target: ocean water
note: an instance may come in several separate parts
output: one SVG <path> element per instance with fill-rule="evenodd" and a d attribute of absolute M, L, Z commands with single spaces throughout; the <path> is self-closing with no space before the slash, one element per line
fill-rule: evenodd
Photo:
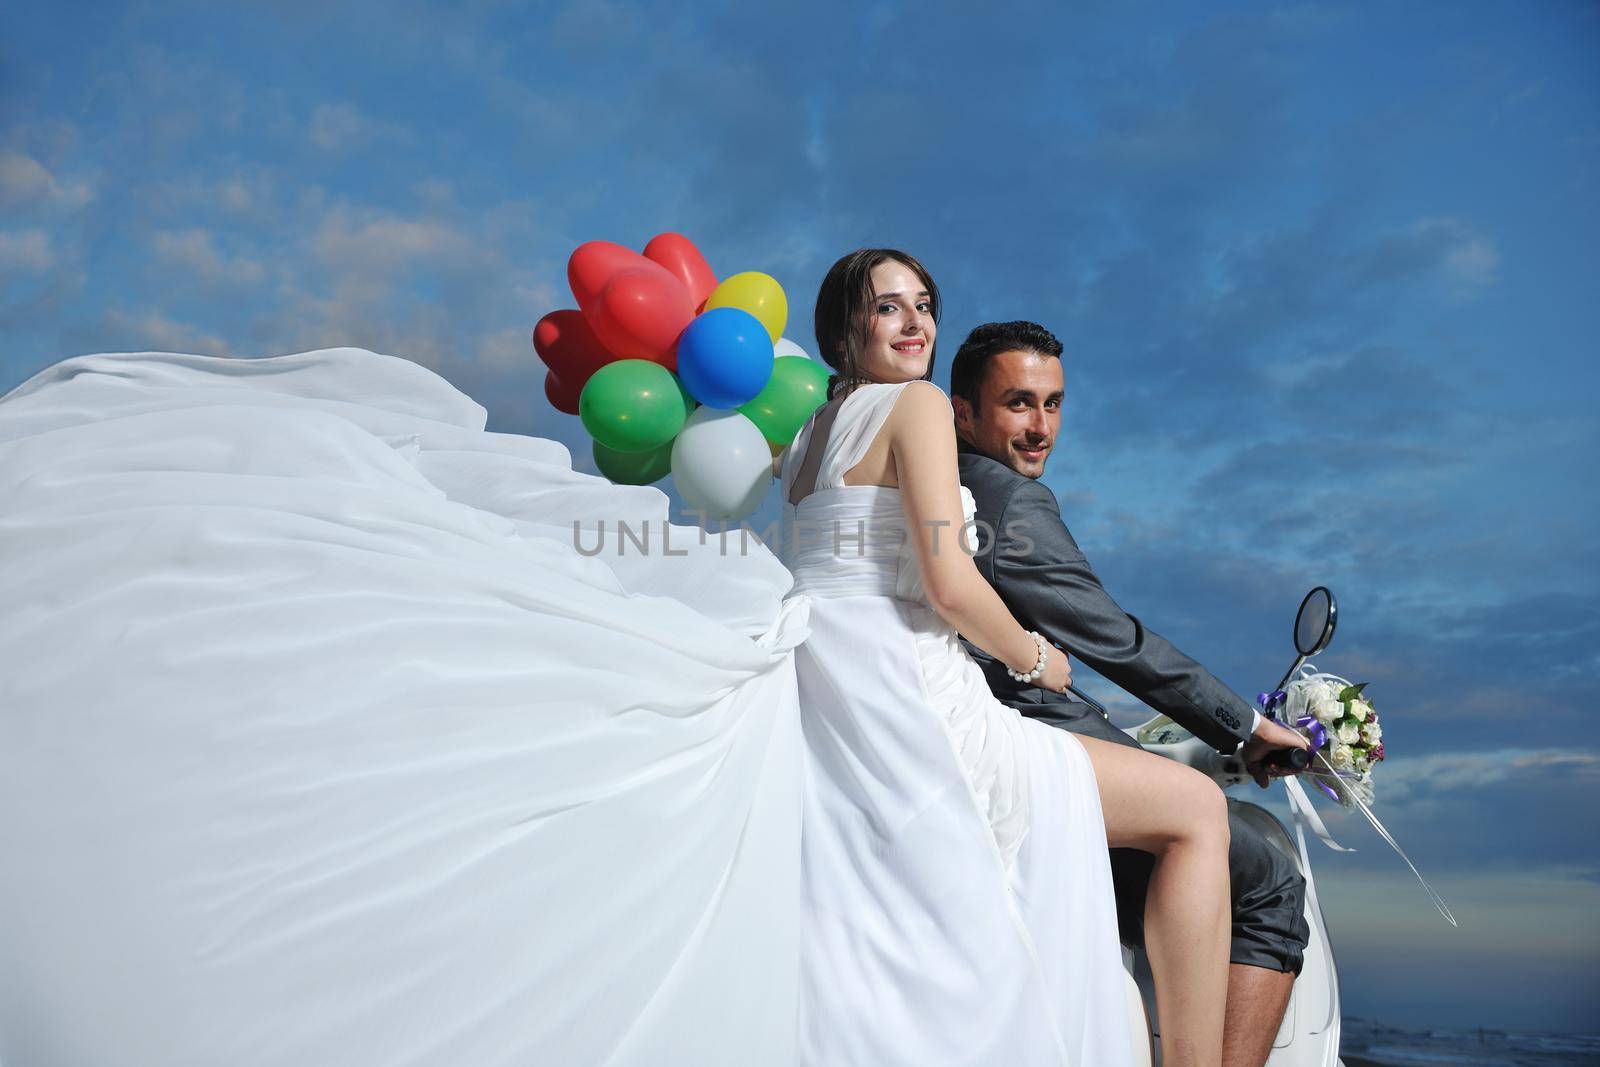
<path fill-rule="evenodd" d="M 1579 1065 L 1600 1065 L 1600 1034 L 1519 1033 L 1496 1030 L 1406 1030 L 1363 1019 L 1346 1017 L 1342 1024 L 1340 1057 L 1356 1057 L 1384 1067 L 1575 1067 Z"/>

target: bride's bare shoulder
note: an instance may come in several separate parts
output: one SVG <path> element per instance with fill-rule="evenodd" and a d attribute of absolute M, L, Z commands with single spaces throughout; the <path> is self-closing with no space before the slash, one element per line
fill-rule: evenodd
<path fill-rule="evenodd" d="M 948 424 L 953 418 L 953 410 L 948 396 L 938 386 L 927 380 L 916 380 L 906 384 L 895 401 L 892 416 L 895 421 L 908 427 L 935 423 Z"/>
<path fill-rule="evenodd" d="M 888 420 L 891 437 L 901 442 L 915 442 L 921 444 L 954 436 L 953 411 L 949 398 L 939 387 L 926 380 L 917 380 L 909 383 L 899 392 Z"/>

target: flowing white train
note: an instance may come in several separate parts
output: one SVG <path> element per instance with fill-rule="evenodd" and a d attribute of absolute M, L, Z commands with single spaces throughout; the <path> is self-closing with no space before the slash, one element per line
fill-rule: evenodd
<path fill-rule="evenodd" d="M 403 360 L 342 348 L 252 361 L 153 353 L 80 357 L 47 369 L 0 400 L 0 848 L 0 1062 L 8 1065 L 555 1064 L 781 1064 L 795 1046 L 800 741 L 791 649 L 805 637 L 805 601 L 782 606 L 791 579 L 770 553 L 726 554 L 681 526 L 664 556 L 666 496 L 574 473 L 565 449 L 548 441 L 484 432 L 485 411 L 429 371 Z M 600 523 L 650 527 L 654 552 L 576 552 L 573 523 Z"/>

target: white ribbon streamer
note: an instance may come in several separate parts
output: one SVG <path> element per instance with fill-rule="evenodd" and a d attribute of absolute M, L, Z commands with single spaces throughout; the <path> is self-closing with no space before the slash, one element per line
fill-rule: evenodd
<path fill-rule="evenodd" d="M 1441 915 L 1454 927 L 1459 927 L 1458 922 L 1442 897 L 1426 880 L 1397 841 L 1370 809 L 1357 792 L 1346 785 L 1320 751 L 1314 756 L 1328 771 L 1340 790 L 1347 794 L 1372 826 L 1392 849 L 1398 854 L 1411 870 Z M 1325 827 L 1321 835 L 1324 841 L 1338 848 L 1325 833 Z M 1322 825 L 1319 818 L 1316 825 Z"/>
<path fill-rule="evenodd" d="M 1282 778 L 1289 798 L 1289 804 L 1298 829 L 1301 823 L 1308 824 L 1319 839 L 1330 849 L 1339 852 L 1353 852 L 1357 850 L 1342 845 L 1335 840 L 1306 794 L 1297 777 L 1287 776 Z"/>
<path fill-rule="evenodd" d="M 1321 842 L 1333 851 L 1354 852 L 1335 840 L 1318 813 L 1297 777 L 1287 775 L 1283 779 L 1295 828 L 1302 870 L 1307 882 L 1308 892 L 1314 899 L 1310 863 L 1305 841 L 1305 827 L 1309 827 Z M 1381 837 L 1409 867 L 1440 914 L 1454 927 L 1460 926 L 1442 897 L 1426 880 L 1397 841 L 1372 811 L 1356 790 L 1348 786 L 1320 750 L 1312 755 L 1327 770 L 1327 778 L 1336 789 L 1351 800 Z M 1302 670 L 1302 676 L 1315 676 L 1314 668 L 1307 664 Z M 1324 676 L 1341 682 L 1345 680 L 1331 676 Z"/>

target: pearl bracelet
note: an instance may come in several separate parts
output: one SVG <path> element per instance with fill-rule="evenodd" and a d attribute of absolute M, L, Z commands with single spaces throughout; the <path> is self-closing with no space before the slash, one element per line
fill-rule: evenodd
<path fill-rule="evenodd" d="M 1013 680 L 1023 683 L 1030 683 L 1035 681 L 1042 675 L 1046 664 L 1048 644 L 1043 636 L 1036 631 L 1029 631 L 1030 635 L 1036 643 L 1039 653 L 1037 662 L 1030 672 L 1020 672 L 1007 667 L 1007 673 Z"/>

